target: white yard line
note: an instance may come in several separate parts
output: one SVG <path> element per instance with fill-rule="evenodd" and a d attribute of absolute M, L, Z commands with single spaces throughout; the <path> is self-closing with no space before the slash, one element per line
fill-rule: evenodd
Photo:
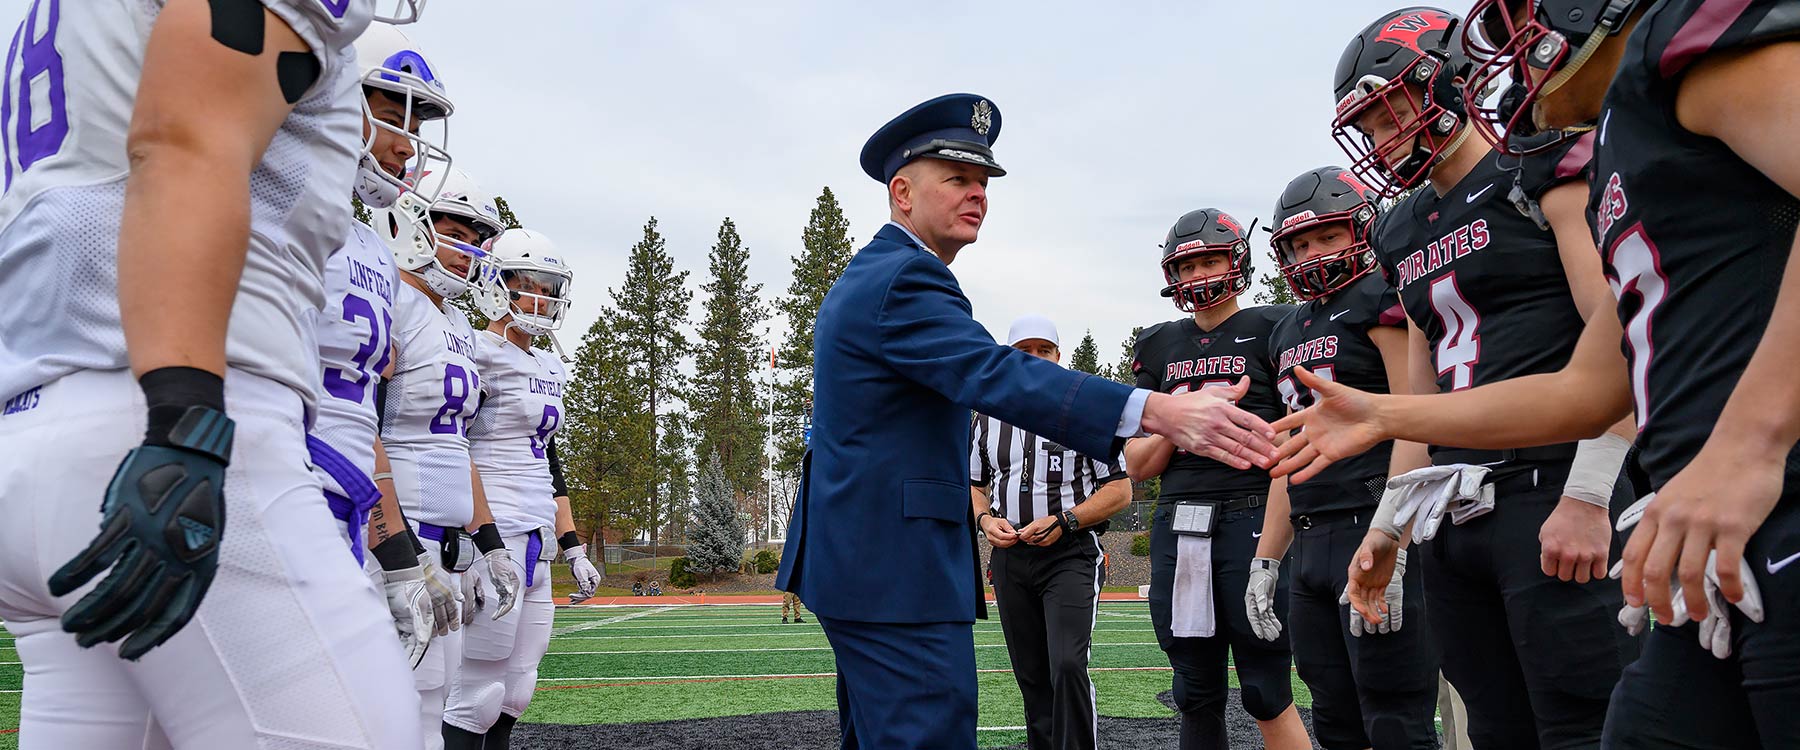
<path fill-rule="evenodd" d="M 569 634 L 618 622 L 627 621 L 651 615 L 678 609 L 686 605 L 675 605 L 669 607 L 632 613 L 567 627 L 553 631 L 553 636 Z"/>
<path fill-rule="evenodd" d="M 564 640 L 627 640 L 650 639 L 731 638 L 745 638 L 749 637 L 764 638 L 810 636 L 815 637 L 824 637 L 823 632 L 815 629 L 796 629 L 785 632 L 775 633 L 758 632 L 744 633 L 669 634 L 655 635 L 572 635 L 560 637 Z M 1143 633 L 1144 628 L 1095 628 L 1093 632 Z M 981 633 L 999 633 L 998 629 L 975 631 Z M 612 630 L 633 629 L 631 628 L 615 628 Z"/>
<path fill-rule="evenodd" d="M 836 677 L 836 672 L 828 673 L 760 674 L 682 675 L 548 678 L 540 677 L 537 682 L 600 682 L 623 681 L 681 681 L 737 679 L 775 679 Z M 1089 672 L 1141 672 L 1148 671 L 1167 672 L 1172 670 L 1169 666 L 1161 667 L 1126 667 L 1090 668 Z M 980 669 L 976 672 L 983 674 L 1010 674 L 1012 669 Z"/>
<path fill-rule="evenodd" d="M 604 651 L 550 651 L 546 656 L 569 656 L 670 654 L 744 653 L 744 649 L 654 649 L 648 650 Z M 832 651 L 828 645 L 824 647 L 792 647 L 756 648 L 755 652 L 811 652 Z M 1156 646 L 1157 642 L 1134 642 L 1130 643 L 1094 643 L 1093 647 L 1146 646 Z M 1004 648 L 1006 644 L 975 644 L 973 648 Z"/>

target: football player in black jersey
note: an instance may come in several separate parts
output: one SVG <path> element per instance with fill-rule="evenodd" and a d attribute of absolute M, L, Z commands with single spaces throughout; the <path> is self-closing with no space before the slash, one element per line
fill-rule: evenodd
<path fill-rule="evenodd" d="M 1484 71 L 1474 79 L 1500 78 L 1485 69 L 1507 68 L 1514 85 L 1493 95 L 1492 128 L 1511 150 L 1529 150 L 1528 132 L 1542 128 L 1594 127 L 1596 144 L 1590 213 L 1617 301 L 1617 315 L 1592 317 L 1568 366 L 1559 372 L 1430 399 L 1367 397 L 1329 384 L 1295 459 L 1350 455 L 1371 436 L 1458 436 L 1493 448 L 1585 435 L 1636 406 L 1641 464 L 1656 495 L 1634 531 L 1622 565 L 1628 602 L 1653 607 L 1660 624 L 1697 619 L 1700 626 L 1657 627 L 1614 694 L 1606 741 L 1613 747 L 1800 747 L 1800 638 L 1795 638 L 1797 590 L 1788 567 L 1800 557 L 1800 463 L 1793 450 L 1800 433 L 1800 380 L 1793 341 L 1800 340 L 1800 278 L 1787 272 L 1800 216 L 1800 156 L 1792 147 L 1792 123 L 1800 118 L 1800 0 L 1616 2 L 1599 11 L 1583 1 L 1480 2 L 1473 31 Z M 1621 614 L 1642 623 L 1640 608 Z"/>
<path fill-rule="evenodd" d="M 1260 468 L 1237 469 L 1211 458 L 1182 452 L 1163 437 L 1151 436 L 1126 443 L 1127 467 L 1134 482 L 1163 477 L 1151 536 L 1152 578 L 1149 603 L 1158 641 L 1173 666 L 1173 697 L 1181 716 L 1181 749 L 1229 747 L 1224 721 L 1228 667 L 1235 665 L 1244 708 L 1259 724 L 1266 746 L 1274 750 L 1301 750 L 1312 747 L 1291 697 L 1291 652 L 1285 635 L 1268 642 L 1254 635 L 1242 606 L 1268 497 L 1285 489 Z M 1250 382 L 1237 406 L 1270 422 L 1285 413 L 1275 386 L 1268 341 L 1273 324 L 1288 313 L 1290 306 L 1239 307 L 1238 298 L 1249 286 L 1252 270 L 1246 227 L 1222 210 L 1210 208 L 1185 213 L 1172 227 L 1162 247 L 1163 294 L 1190 316 L 1144 328 L 1134 346 L 1133 369 L 1138 387 L 1169 394 Z M 1284 585 L 1276 594 L 1277 616 L 1285 616 L 1287 593 Z"/>
<path fill-rule="evenodd" d="M 1440 745 L 1434 724 L 1438 665 L 1426 621 L 1422 569 L 1400 562 L 1388 592 L 1390 608 L 1382 624 L 1366 627 L 1342 600 L 1350 558 L 1368 530 L 1387 479 L 1430 464 L 1421 444 L 1383 442 L 1359 456 L 1337 463 L 1307 483 L 1289 486 L 1287 494 L 1271 493 L 1253 571 L 1246 600 L 1247 617 L 1259 636 L 1273 640 L 1283 627 L 1273 612 L 1273 592 L 1291 543 L 1289 625 L 1296 665 L 1313 698 L 1313 733 L 1325 750 L 1435 750 Z M 1292 368 L 1303 365 L 1320 377 L 1375 393 L 1408 390 L 1406 312 L 1380 272 L 1370 241 L 1377 210 L 1369 190 L 1355 175 L 1335 166 L 1304 172 L 1290 182 L 1278 200 L 1272 217 L 1274 258 L 1300 305 L 1274 326 L 1268 341 L 1277 369 L 1277 388 L 1290 411 L 1311 406 L 1312 393 L 1292 380 Z"/>
<path fill-rule="evenodd" d="M 1469 70 L 1454 15 L 1434 8 L 1410 8 L 1386 14 L 1354 37 L 1338 64 L 1335 91 L 1339 101 L 1333 130 L 1354 161 L 1350 169 L 1391 196 L 1413 188 L 1377 221 L 1374 243 L 1381 265 L 1409 314 L 1413 392 L 1452 391 L 1561 368 L 1572 352 L 1585 315 L 1604 308 L 1610 301 L 1583 218 L 1581 177 L 1591 140 L 1567 139 L 1548 152 L 1522 159 L 1497 153 L 1467 125 L 1461 85 Z M 1431 449 L 1433 464 L 1481 474 L 1494 509 L 1439 532 L 1412 560 L 1423 561 L 1431 627 L 1441 651 L 1444 674 L 1468 703 L 1470 738 L 1477 748 L 1592 747 L 1599 744 L 1608 696 L 1637 645 L 1613 619 L 1620 588 L 1605 576 L 1612 536 L 1607 511 L 1629 439 L 1615 436 L 1580 445 L 1570 442 L 1513 451 L 1479 450 L 1467 443 L 1435 441 Z M 1350 597 L 1380 610 L 1398 544 L 1386 534 L 1371 531 L 1350 570 Z M 1313 389 L 1320 380 L 1301 367 L 1295 375 Z M 1293 475 L 1299 485 L 1318 473 L 1310 466 Z M 1303 452 L 1308 435 L 1289 441 Z"/>

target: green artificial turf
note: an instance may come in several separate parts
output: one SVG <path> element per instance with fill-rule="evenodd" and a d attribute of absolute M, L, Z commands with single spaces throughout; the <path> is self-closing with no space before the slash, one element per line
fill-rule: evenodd
<path fill-rule="evenodd" d="M 809 612 L 806 624 L 782 624 L 779 605 L 707 606 L 649 603 L 624 607 L 559 607 L 549 651 L 541 666 L 539 688 L 524 721 L 567 724 L 639 723 L 777 712 L 835 710 L 834 660 L 822 631 Z M 1156 647 L 1146 605 L 1140 602 L 1106 602 L 1097 618 L 1091 662 L 1100 713 L 1109 716 L 1145 718 L 1174 717 L 1155 697 L 1170 686 L 1166 656 Z M 998 619 L 976 623 L 974 629 L 980 698 L 981 746 L 997 747 L 1024 742 L 1022 731 L 1001 728 L 1023 725 L 1023 704 L 1012 675 Z M 15 664 L 0 664 L 0 731 L 18 727 L 19 694 L 22 668 Z M 17 662 L 11 638 L 0 635 L 0 662 Z M 17 747 L 17 734 L 0 734 L 0 750 Z M 1310 706 L 1310 696 L 1296 677 L 1296 701 Z"/>

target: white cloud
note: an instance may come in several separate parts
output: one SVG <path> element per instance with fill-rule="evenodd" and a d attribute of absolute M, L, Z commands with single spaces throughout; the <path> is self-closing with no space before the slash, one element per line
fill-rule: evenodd
<path fill-rule="evenodd" d="M 1092 328 L 1106 362 L 1131 328 L 1181 315 L 1162 297 L 1157 245 L 1180 213 L 1214 205 L 1245 219 L 1266 214 L 1286 181 L 1304 170 L 1345 160 L 1329 136 L 1332 76 L 1338 56 L 1353 33 L 1395 4 L 1370 0 L 1095 4 L 1035 2 L 875 4 L 835 2 L 518 2 L 433 3 L 424 21 L 408 30 L 443 73 L 457 102 L 450 145 L 458 163 L 510 201 L 528 225 L 551 235 L 572 257 L 578 277 L 565 343 L 572 348 L 623 277 L 626 254 L 648 216 L 656 215 L 679 266 L 693 271 L 696 318 L 707 253 L 722 217 L 733 218 L 752 253 L 751 276 L 771 298 L 785 290 L 802 228 L 821 186 L 831 186 L 846 208 L 859 246 L 887 219 L 882 188 L 859 171 L 856 156 L 869 133 L 910 105 L 944 92 L 971 91 L 991 97 L 1004 115 L 996 156 L 1012 173 L 991 185 L 991 210 L 979 243 L 965 250 L 954 267 L 982 323 L 1001 336 L 1013 317 L 1034 312 L 1051 316 L 1071 344 Z M 1259 230 L 1255 256 L 1259 274 L 1271 268 Z"/>

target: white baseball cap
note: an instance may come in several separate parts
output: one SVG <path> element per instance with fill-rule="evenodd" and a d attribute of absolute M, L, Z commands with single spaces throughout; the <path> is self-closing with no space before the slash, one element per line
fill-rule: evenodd
<path fill-rule="evenodd" d="M 1008 345 L 1013 346 L 1022 341 L 1033 339 L 1042 339 L 1060 347 L 1056 326 L 1046 317 L 1035 315 L 1027 315 L 1016 319 L 1011 325 L 1008 336 Z"/>

